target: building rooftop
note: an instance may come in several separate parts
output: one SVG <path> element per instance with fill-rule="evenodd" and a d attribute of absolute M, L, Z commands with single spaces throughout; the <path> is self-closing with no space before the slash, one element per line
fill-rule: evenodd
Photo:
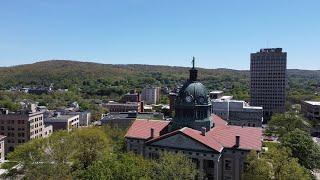
<path fill-rule="evenodd" d="M 211 91 L 210 94 L 212 93 L 213 94 L 220 94 L 224 92 L 219 90 L 213 90 L 215 91 Z"/>
<path fill-rule="evenodd" d="M 316 101 L 306 101 L 304 102 L 315 106 L 320 106 L 320 102 Z"/>
<path fill-rule="evenodd" d="M 60 115 L 58 116 L 50 117 L 46 119 L 43 120 L 46 122 L 62 122 L 67 121 L 67 120 L 76 116 L 80 116 L 78 115 Z"/>
<path fill-rule="evenodd" d="M 145 139 L 145 140 L 149 139 L 149 143 L 172 136 L 178 133 L 181 133 L 211 148 L 216 151 L 221 152 L 223 148 L 232 148 L 235 146 L 236 136 L 240 136 L 240 142 L 239 149 L 248 150 L 255 150 L 260 151 L 262 144 L 262 128 L 252 127 L 246 127 L 226 125 L 228 123 L 216 115 L 212 115 L 211 117 L 215 125 L 211 130 L 206 133 L 206 135 L 202 135 L 200 131 L 185 127 L 169 133 L 160 132 L 166 129 L 170 122 L 166 121 L 140 120 L 135 120 L 131 127 L 129 129 L 125 137 L 130 138 Z M 150 140 L 151 136 L 150 131 L 151 128 L 154 129 L 154 138 Z"/>
<path fill-rule="evenodd" d="M 170 122 L 169 121 L 159 120 L 144 120 L 140 119 L 142 120 L 135 120 L 134 122 L 127 132 L 125 136 L 125 137 L 129 138 L 146 139 L 150 138 L 150 129 L 153 128 L 154 130 L 154 137 L 156 137 L 160 136 L 160 131 L 167 127 Z"/>
<path fill-rule="evenodd" d="M 135 118 L 137 117 L 136 112 L 134 115 L 130 116 L 129 113 L 108 113 L 107 115 L 103 117 L 102 121 L 106 121 L 112 119 L 126 119 L 126 118 L 130 119 Z"/>
<path fill-rule="evenodd" d="M 212 149 L 216 150 L 216 151 L 220 152 L 223 150 L 223 146 L 212 136 L 203 136 L 200 131 L 192 129 L 192 128 L 185 127 L 180 129 L 179 129 L 170 133 L 165 134 L 156 138 L 150 140 L 146 143 L 151 143 L 174 135 L 179 133 L 187 136 L 198 141 L 199 142 L 207 146 Z"/>
<path fill-rule="evenodd" d="M 282 52 L 282 48 L 262 48 L 264 49 L 260 49 L 260 53 L 264 53 L 277 52 Z"/>
<path fill-rule="evenodd" d="M 234 96 L 223 96 L 220 98 L 216 99 L 212 99 L 213 102 L 222 102 L 231 101 L 233 97 Z"/>
<path fill-rule="evenodd" d="M 107 102 L 109 103 L 105 103 L 105 105 L 118 105 L 133 106 L 137 106 L 140 104 L 137 102 L 129 102 L 123 103 L 112 101 Z"/>

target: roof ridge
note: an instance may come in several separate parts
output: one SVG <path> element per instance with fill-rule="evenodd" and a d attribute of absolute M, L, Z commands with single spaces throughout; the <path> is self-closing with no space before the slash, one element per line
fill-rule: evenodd
<path fill-rule="evenodd" d="M 182 133 L 191 138 L 202 144 L 207 146 L 217 151 L 217 150 L 209 146 L 205 143 L 198 139 L 191 136 L 184 132 L 182 132 Z M 219 151 L 221 152 L 224 147 L 223 145 L 212 136 L 208 135 L 202 137 L 209 137 L 211 138 L 222 147 Z M 191 128 L 185 127 L 183 128 L 187 128 L 193 131 L 196 131 L 200 133 L 202 132 Z M 200 135 L 202 136 L 201 133 Z"/>

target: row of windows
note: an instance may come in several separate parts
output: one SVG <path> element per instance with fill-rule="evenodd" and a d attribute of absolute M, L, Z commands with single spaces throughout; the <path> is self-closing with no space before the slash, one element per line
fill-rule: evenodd
<path fill-rule="evenodd" d="M 43 124 L 42 120 L 41 122 L 38 123 L 40 124 L 35 124 L 30 126 L 31 129 L 38 128 L 38 127 L 43 125 Z"/>
<path fill-rule="evenodd" d="M 5 120 L 1 120 L 0 123 L 3 124 L 15 124 L 15 121 L 18 123 L 16 124 L 25 124 L 25 120 Z"/>
<path fill-rule="evenodd" d="M 281 63 L 266 64 L 262 63 L 254 63 L 252 64 L 251 64 L 250 68 L 252 69 L 250 70 L 255 70 L 262 69 L 260 70 L 271 69 L 275 70 L 277 69 L 282 70 L 286 70 L 286 65 Z"/>
<path fill-rule="evenodd" d="M 3 132 L 0 133 L 1 135 L 5 135 L 9 137 L 15 137 L 15 133 L 13 132 L 7 132 L 7 134 L 6 134 Z M 25 135 L 25 133 L 23 132 L 18 132 L 17 135 L 19 137 L 24 137 Z"/>
<path fill-rule="evenodd" d="M 38 117 L 30 120 L 30 122 L 37 122 L 44 119 L 43 118 L 42 116 L 40 117 Z"/>
<path fill-rule="evenodd" d="M 7 129 L 9 131 L 13 131 L 16 129 L 14 127 L 10 126 L 8 126 Z M 23 127 L 18 127 L 17 130 L 19 131 L 23 131 L 26 129 Z M 5 130 L 5 126 L 0 126 L 0 130 Z"/>
<path fill-rule="evenodd" d="M 253 94 L 251 98 L 253 99 L 257 99 L 270 100 L 283 100 L 283 102 L 285 98 L 281 96 L 274 95 L 270 97 L 271 96 L 253 96 Z"/>
<path fill-rule="evenodd" d="M 251 59 L 251 64 L 286 64 L 286 57 L 276 56 L 256 56 Z"/>
<path fill-rule="evenodd" d="M 188 152 L 184 151 L 181 151 L 182 154 L 197 155 L 198 157 L 201 153 L 202 156 L 208 156 L 206 155 L 210 156 L 210 154 L 202 153 L 194 152 L 186 151 Z M 163 148 L 159 148 L 161 149 L 149 147 L 148 149 L 150 150 L 159 151 L 161 150 L 162 151 L 166 150 Z M 176 153 L 179 153 L 179 151 L 177 150 L 173 151 Z M 214 157 L 213 153 L 212 155 L 211 153 L 211 157 Z"/>
<path fill-rule="evenodd" d="M 38 131 L 38 129 L 34 131 L 31 131 L 30 134 L 31 136 L 35 134 L 41 133 L 42 133 L 42 129 L 41 127 Z M 41 135 L 42 135 L 43 134 L 41 134 Z"/>
<path fill-rule="evenodd" d="M 10 143 L 15 143 L 15 140 L 13 139 L 8 139 L 7 142 Z M 23 139 L 18 139 L 17 142 L 20 143 L 24 143 L 26 141 Z"/>
<path fill-rule="evenodd" d="M 42 133 L 38 135 L 37 135 L 30 139 L 35 139 L 39 138 L 43 136 Z"/>

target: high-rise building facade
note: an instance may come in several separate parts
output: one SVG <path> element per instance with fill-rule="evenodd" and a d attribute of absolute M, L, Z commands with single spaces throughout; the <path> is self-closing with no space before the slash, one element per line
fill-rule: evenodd
<path fill-rule="evenodd" d="M 264 120 L 268 121 L 274 113 L 281 113 L 285 111 L 286 74 L 287 56 L 287 52 L 282 52 L 282 48 L 269 48 L 267 49 L 260 49 L 260 51 L 256 53 L 252 53 L 251 56 L 250 72 L 251 78 L 250 87 L 251 105 L 256 106 L 262 106 L 264 111 Z"/>

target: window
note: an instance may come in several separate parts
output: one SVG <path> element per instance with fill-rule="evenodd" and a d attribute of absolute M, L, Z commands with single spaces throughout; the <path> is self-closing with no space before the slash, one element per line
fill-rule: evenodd
<path fill-rule="evenodd" d="M 225 160 L 224 163 L 224 170 L 229 171 L 233 170 L 232 169 L 232 161 L 230 160 Z"/>
<path fill-rule="evenodd" d="M 212 160 L 208 160 L 208 167 L 210 168 L 214 168 L 214 161 Z"/>

